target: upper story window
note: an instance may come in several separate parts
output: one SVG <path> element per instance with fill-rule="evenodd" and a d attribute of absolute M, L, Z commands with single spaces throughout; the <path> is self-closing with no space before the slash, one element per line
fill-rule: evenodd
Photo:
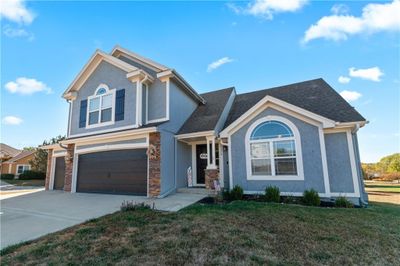
<path fill-rule="evenodd" d="M 300 139 L 297 129 L 291 122 L 283 118 L 276 117 L 272 119 L 265 118 L 261 119 L 252 125 L 249 129 L 246 140 L 247 144 L 247 165 L 248 179 L 259 180 L 302 179 L 302 166 Z"/>
<path fill-rule="evenodd" d="M 101 84 L 95 91 L 94 95 L 88 97 L 88 102 L 87 123 L 87 127 L 92 127 L 108 125 L 114 123 L 115 96 L 115 90 L 110 90 L 107 85 Z"/>

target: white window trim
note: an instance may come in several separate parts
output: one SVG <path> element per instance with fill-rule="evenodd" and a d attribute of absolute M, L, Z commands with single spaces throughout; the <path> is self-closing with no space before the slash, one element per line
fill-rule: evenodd
<path fill-rule="evenodd" d="M 115 109 L 116 93 L 116 89 L 109 89 L 109 87 L 105 84 L 100 84 L 95 91 L 93 95 L 89 96 L 87 99 L 87 103 L 86 124 L 86 129 L 88 129 L 112 125 L 115 123 Z M 111 121 L 104 122 L 100 122 L 101 121 L 102 101 L 102 97 L 109 94 L 112 95 L 111 112 Z M 99 123 L 89 125 L 90 103 L 90 99 L 98 98 L 96 97 L 100 97 L 99 111 Z M 98 90 L 102 88 L 104 88 L 108 91 L 106 93 L 101 95 L 97 95 Z"/>
<path fill-rule="evenodd" d="M 17 164 L 16 167 L 16 171 L 15 169 L 16 173 L 14 174 L 18 175 L 22 174 L 24 171 L 31 170 L 31 166 L 28 164 Z M 18 173 L 18 170 L 19 166 L 27 167 L 29 168 L 25 170 L 24 169 L 22 173 Z"/>
<path fill-rule="evenodd" d="M 303 162 L 302 157 L 301 143 L 301 139 L 300 134 L 296 126 L 289 120 L 283 117 L 270 115 L 257 120 L 248 128 L 245 139 L 246 160 L 246 164 L 247 180 L 275 180 L 279 181 L 294 180 L 304 180 Z M 285 124 L 293 131 L 294 137 L 288 138 L 282 138 L 278 140 L 286 140 L 290 139 L 295 141 L 296 155 L 296 159 L 297 175 L 253 175 L 252 172 L 251 164 L 250 143 L 253 143 L 255 141 L 250 141 L 250 137 L 253 131 L 258 125 L 268 121 L 276 121 L 281 122 Z M 274 171 L 274 165 L 272 162 L 271 167 L 272 174 Z M 268 140 L 264 140 L 261 142 L 269 142 Z"/>

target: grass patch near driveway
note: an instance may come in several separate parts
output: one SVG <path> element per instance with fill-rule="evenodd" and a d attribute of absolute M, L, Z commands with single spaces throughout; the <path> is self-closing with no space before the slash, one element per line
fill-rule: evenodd
<path fill-rule="evenodd" d="M 142 210 L 114 213 L 43 237 L 35 241 L 10 247 L 1 251 L 1 265 L 38 264 L 102 265 L 109 264 L 268 264 L 307 264 L 311 265 L 330 264 L 344 265 L 353 264 L 400 265 L 400 206 L 374 203 L 367 209 L 345 209 L 310 207 L 296 205 L 274 204 L 255 202 L 236 201 L 225 205 L 209 205 L 195 204 L 176 213 L 165 213 L 148 210 Z"/>
<path fill-rule="evenodd" d="M 4 182 L 17 186 L 44 186 L 45 184 L 45 180 L 40 180 L 34 179 L 30 180 L 10 179 L 12 180 L 3 180 Z"/>

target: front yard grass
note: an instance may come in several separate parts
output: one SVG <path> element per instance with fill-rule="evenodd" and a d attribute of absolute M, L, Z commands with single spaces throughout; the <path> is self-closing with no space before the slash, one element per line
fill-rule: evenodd
<path fill-rule="evenodd" d="M 98 265 L 111 264 L 165 264 L 264 264 L 281 265 L 294 264 L 321 265 L 319 264 L 340 265 L 356 264 L 361 265 L 400 265 L 400 207 L 395 205 L 374 203 L 365 209 L 346 209 L 311 207 L 257 202 L 237 201 L 224 205 L 208 205 L 196 204 L 177 213 L 165 213 L 148 210 L 140 210 L 128 212 L 119 212 L 86 222 L 57 233 L 50 234 L 32 242 L 13 246 L 1 251 L 1 265 L 44 264 Z"/>
<path fill-rule="evenodd" d="M 4 182 L 17 186 L 44 186 L 45 184 L 45 180 L 36 180 L 38 179 L 26 180 L 15 179 L 11 179 L 9 180 L 3 180 Z"/>

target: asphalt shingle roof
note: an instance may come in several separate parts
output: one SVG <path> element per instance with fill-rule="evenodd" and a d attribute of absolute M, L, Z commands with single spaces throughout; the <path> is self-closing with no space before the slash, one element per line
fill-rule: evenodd
<path fill-rule="evenodd" d="M 20 152 L 22 151 L 17 149 L 16 149 L 6 144 L 2 143 L 0 143 L 0 151 L 1 153 L 10 157 L 12 157 L 19 153 Z"/>
<path fill-rule="evenodd" d="M 31 155 L 34 153 L 35 153 L 35 151 L 25 150 L 22 151 L 18 154 L 10 159 L 6 161 L 6 163 L 10 163 L 15 162 L 21 159 Z"/>
<path fill-rule="evenodd" d="M 223 89 L 202 94 L 200 95 L 206 100 L 206 104 L 197 106 L 197 108 L 192 114 L 186 121 L 177 134 L 183 134 L 203 131 L 214 130 L 221 115 L 234 88 L 230 86 L 230 88 Z"/>
<path fill-rule="evenodd" d="M 238 94 L 235 99 L 225 124 L 224 129 L 232 123 L 267 95 L 274 97 L 314 113 L 338 122 L 346 122 L 365 121 L 365 118 L 362 116 L 327 83 L 321 78 L 319 79 L 311 80 L 292 84 L 268 89 L 242 94 Z"/>

